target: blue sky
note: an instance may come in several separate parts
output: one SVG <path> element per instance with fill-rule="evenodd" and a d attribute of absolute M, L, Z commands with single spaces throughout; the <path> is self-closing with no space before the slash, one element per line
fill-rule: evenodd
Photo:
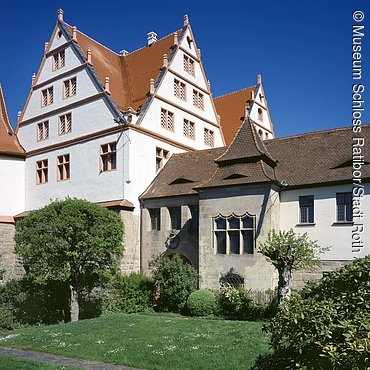
<path fill-rule="evenodd" d="M 369 2 L 359 0 L 342 2 L 329 0 L 323 1 L 268 1 L 258 2 L 229 0 L 218 5 L 213 1 L 162 1 L 158 2 L 94 1 L 85 2 L 44 0 L 3 2 L 0 15 L 1 33 L 0 81 L 3 87 L 11 123 L 15 124 L 18 111 L 22 109 L 29 91 L 32 73 L 37 72 L 43 54 L 44 42 L 48 40 L 56 21 L 58 8 L 63 8 L 65 21 L 117 52 L 123 49 L 132 51 L 146 44 L 146 32 L 155 31 L 161 38 L 182 26 L 184 14 L 188 14 L 198 47 L 201 49 L 204 66 L 214 97 L 255 84 L 258 73 L 261 73 L 277 137 L 317 130 L 351 125 L 351 92 L 352 86 L 351 63 L 352 11 L 360 8 L 365 14 L 365 31 L 363 57 L 363 77 L 361 82 L 370 89 L 369 79 L 370 53 L 370 28 L 367 33 L 370 16 Z M 363 122 L 370 122 L 369 108 L 365 106 L 367 110 L 363 116 Z M 368 95 L 365 91 L 365 101 Z"/>

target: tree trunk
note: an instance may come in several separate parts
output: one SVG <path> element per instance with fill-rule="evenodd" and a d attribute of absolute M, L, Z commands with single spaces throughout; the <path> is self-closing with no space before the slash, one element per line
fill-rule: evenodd
<path fill-rule="evenodd" d="M 79 320 L 79 293 L 77 289 L 72 285 L 70 285 L 70 314 L 71 322 L 74 322 Z"/>
<path fill-rule="evenodd" d="M 291 280 L 292 274 L 290 265 L 285 265 L 280 269 L 279 270 L 279 275 L 278 292 L 278 296 L 279 304 L 285 300 L 290 298 L 291 292 Z"/>

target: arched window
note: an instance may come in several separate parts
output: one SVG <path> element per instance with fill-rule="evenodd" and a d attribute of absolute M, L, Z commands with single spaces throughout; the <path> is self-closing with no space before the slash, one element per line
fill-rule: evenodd
<path fill-rule="evenodd" d="M 258 133 L 261 138 L 262 138 L 263 133 L 261 129 L 259 129 Z"/>
<path fill-rule="evenodd" d="M 268 133 L 266 131 L 265 136 L 266 141 L 269 137 Z"/>
<path fill-rule="evenodd" d="M 214 249 L 216 254 L 254 254 L 255 246 L 255 216 L 246 213 L 240 217 L 234 214 L 227 216 L 220 215 L 214 218 L 213 219 L 213 229 Z"/>
<path fill-rule="evenodd" d="M 259 108 L 258 111 L 258 117 L 259 121 L 263 122 L 263 112 L 261 108 Z"/>

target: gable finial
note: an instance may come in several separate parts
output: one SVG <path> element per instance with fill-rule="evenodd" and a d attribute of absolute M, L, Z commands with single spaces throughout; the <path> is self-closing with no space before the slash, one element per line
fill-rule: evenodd
<path fill-rule="evenodd" d="M 32 78 L 32 87 L 34 84 L 36 79 L 36 75 L 37 74 L 33 73 Z"/>
<path fill-rule="evenodd" d="M 173 43 L 174 45 L 178 45 L 178 33 L 176 32 L 173 33 L 174 37 L 174 42 Z"/>
<path fill-rule="evenodd" d="M 63 9 L 59 9 L 58 12 L 58 20 L 63 21 L 63 16 L 64 12 Z"/>
<path fill-rule="evenodd" d="M 92 65 L 92 52 L 90 46 L 87 51 L 87 60 L 88 64 Z"/>
<path fill-rule="evenodd" d="M 168 56 L 167 54 L 163 54 L 163 61 L 162 68 L 166 68 L 168 64 Z"/>
<path fill-rule="evenodd" d="M 154 87 L 155 81 L 152 77 L 152 79 L 150 79 L 150 95 L 153 95 L 154 93 Z"/>
<path fill-rule="evenodd" d="M 44 47 L 44 52 L 46 53 L 49 43 L 50 42 L 45 42 Z"/>
<path fill-rule="evenodd" d="M 261 74 L 258 74 L 257 79 L 257 83 L 260 84 L 262 83 L 262 78 Z"/>
<path fill-rule="evenodd" d="M 111 78 L 107 77 L 105 79 L 105 89 L 106 93 L 110 94 L 110 79 Z"/>
<path fill-rule="evenodd" d="M 73 41 L 77 42 L 77 27 L 75 26 L 73 26 L 72 31 L 72 37 Z"/>
<path fill-rule="evenodd" d="M 188 15 L 184 15 L 184 26 L 187 26 L 189 24 L 189 20 Z"/>
<path fill-rule="evenodd" d="M 20 116 L 21 118 L 22 111 L 18 111 L 17 115 L 18 123 L 20 120 Z"/>

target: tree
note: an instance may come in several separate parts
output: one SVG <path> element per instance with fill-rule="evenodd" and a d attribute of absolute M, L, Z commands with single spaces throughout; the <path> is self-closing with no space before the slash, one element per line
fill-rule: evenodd
<path fill-rule="evenodd" d="M 71 321 L 77 321 L 79 317 L 79 305 L 82 292 L 104 284 L 118 271 L 118 262 L 123 252 L 123 225 L 118 215 L 113 212 L 84 200 L 76 199 L 67 199 L 63 201 L 55 201 L 41 209 L 31 213 L 23 219 L 17 222 L 15 238 L 16 244 L 16 252 L 23 256 L 28 276 L 35 282 L 44 286 L 50 282 L 63 283 L 69 288 L 70 298 L 69 307 Z"/>
<path fill-rule="evenodd" d="M 308 239 L 307 232 L 302 235 L 297 234 L 291 229 L 288 231 L 279 231 L 271 230 L 265 243 L 260 243 L 260 251 L 273 265 L 278 271 L 279 276 L 278 289 L 278 293 L 279 303 L 286 299 L 289 299 L 291 292 L 291 285 L 292 271 L 298 269 L 307 269 L 312 270 L 316 267 L 320 266 L 321 262 L 318 256 L 330 249 L 326 247 L 321 247 L 314 241 Z"/>

